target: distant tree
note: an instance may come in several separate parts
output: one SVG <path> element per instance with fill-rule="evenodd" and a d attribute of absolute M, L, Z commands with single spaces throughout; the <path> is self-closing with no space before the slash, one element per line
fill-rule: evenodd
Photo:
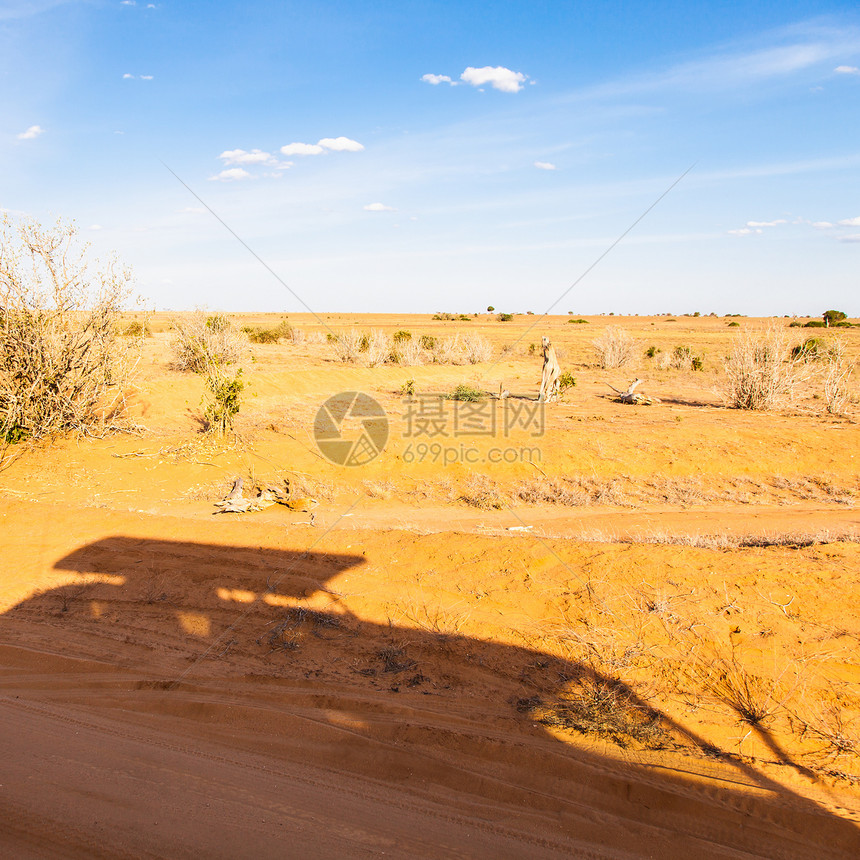
<path fill-rule="evenodd" d="M 494 306 L 491 305 L 487 307 L 487 312 L 491 313 L 495 310 Z"/>
<path fill-rule="evenodd" d="M 847 314 L 844 312 L 836 310 L 826 310 L 823 315 L 825 326 L 829 327 L 829 326 L 847 319 Z"/>

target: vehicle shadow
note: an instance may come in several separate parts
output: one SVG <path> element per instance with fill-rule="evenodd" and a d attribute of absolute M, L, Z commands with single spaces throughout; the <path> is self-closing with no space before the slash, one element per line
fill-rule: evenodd
<path fill-rule="evenodd" d="M 476 802 L 526 803 L 556 817 L 560 830 L 574 825 L 592 842 L 650 854 L 663 839 L 677 850 L 680 840 L 759 855 L 778 849 L 781 857 L 850 857 L 860 853 L 860 833 L 855 825 L 758 770 L 751 763 L 726 753 L 641 698 L 632 688 L 585 665 L 525 647 L 475 639 L 457 633 L 441 614 L 425 613 L 412 624 L 380 623 L 355 616 L 329 582 L 344 572 L 359 577 L 363 556 L 134 538 L 118 535 L 79 548 L 56 563 L 55 569 L 86 575 L 88 583 L 62 586 L 32 597 L 9 610 L 8 617 L 46 626 L 60 648 L 72 655 L 83 642 L 100 642 L 100 653 L 115 653 L 140 674 L 140 689 L 158 690 L 166 708 L 172 696 L 207 698 L 223 682 L 241 699 L 253 700 L 261 688 L 281 711 L 317 709 L 318 720 L 331 722 L 331 734 L 320 742 L 320 762 L 385 779 L 377 744 L 383 741 L 398 747 L 386 760 L 404 787 L 425 790 L 431 784 L 468 794 Z M 605 755 L 563 739 L 577 730 L 595 730 L 625 752 Z M 695 778 L 660 760 L 659 749 L 688 754 L 692 773 L 720 772 L 716 779 Z M 346 720 L 352 742 L 369 741 L 344 764 L 342 752 L 332 740 Z M 623 841 L 648 832 L 654 844 Z M 609 711 L 594 718 L 593 708 L 603 700 Z M 230 706 L 231 724 L 242 709 Z M 607 825 L 607 817 L 625 826 Z"/>

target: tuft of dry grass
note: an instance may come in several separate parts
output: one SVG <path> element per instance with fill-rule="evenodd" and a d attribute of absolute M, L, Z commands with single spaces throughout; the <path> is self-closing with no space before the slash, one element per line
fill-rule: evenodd
<path fill-rule="evenodd" d="M 502 509 L 505 505 L 505 500 L 494 481 L 486 475 L 474 474 L 467 481 L 458 494 L 458 500 L 475 507 L 487 510 L 494 509 Z"/>
<path fill-rule="evenodd" d="M 667 734 L 661 725 L 659 713 L 639 701 L 622 682 L 609 678 L 595 676 L 582 679 L 551 705 L 544 705 L 539 699 L 521 700 L 517 707 L 523 712 L 530 713 L 532 717 L 542 724 L 575 731 L 584 734 L 608 738 L 623 748 L 635 742 L 649 748 L 662 748 L 665 744 Z"/>

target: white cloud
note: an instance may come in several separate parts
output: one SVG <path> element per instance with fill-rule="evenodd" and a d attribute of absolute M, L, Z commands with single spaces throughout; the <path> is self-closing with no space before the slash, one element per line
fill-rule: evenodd
<path fill-rule="evenodd" d="M 456 84 L 449 76 L 432 74 L 429 73 L 422 76 L 421 80 L 435 86 L 446 82 L 452 86 L 456 86 Z"/>
<path fill-rule="evenodd" d="M 17 139 L 23 140 L 34 139 L 44 133 L 44 130 L 38 125 L 33 125 L 23 132 L 17 135 Z"/>
<path fill-rule="evenodd" d="M 394 207 L 388 206 L 379 202 L 364 205 L 363 209 L 367 211 L 377 212 L 388 211 L 397 211 Z"/>
<path fill-rule="evenodd" d="M 860 226 L 860 216 L 852 218 L 841 220 L 838 223 L 843 226 Z"/>
<path fill-rule="evenodd" d="M 142 80 L 153 80 L 154 76 L 152 75 L 141 75 L 140 78 Z"/>
<path fill-rule="evenodd" d="M 133 79 L 136 77 L 135 76 L 129 73 L 124 73 L 122 77 L 124 79 Z"/>
<path fill-rule="evenodd" d="M 748 227 L 733 230 L 729 230 L 728 233 L 732 235 L 741 235 L 760 234 L 763 232 L 761 228 L 753 229 Z"/>
<path fill-rule="evenodd" d="M 281 147 L 280 152 L 284 155 L 288 156 L 303 155 L 315 155 L 320 154 L 324 151 L 322 146 L 315 144 L 311 144 L 295 142 Z"/>
<path fill-rule="evenodd" d="M 539 169 L 551 171 L 557 169 L 556 165 L 552 163 L 548 162 L 539 161 L 535 161 L 533 166 Z"/>
<path fill-rule="evenodd" d="M 812 227 L 820 229 L 826 229 L 834 227 L 833 223 L 826 221 L 818 221 L 812 223 Z"/>
<path fill-rule="evenodd" d="M 860 234 L 852 234 L 839 237 L 839 242 L 852 243 L 860 243 Z"/>
<path fill-rule="evenodd" d="M 516 93 L 522 89 L 522 84 L 528 77 L 522 73 L 513 71 L 504 67 L 493 67 L 487 66 L 482 68 L 467 67 L 459 78 L 463 81 L 477 87 L 489 84 L 494 88 L 503 92 Z"/>
<path fill-rule="evenodd" d="M 324 138 L 318 141 L 318 145 L 332 151 L 346 151 L 355 152 L 364 150 L 364 146 L 358 142 L 343 136 L 335 138 Z"/>
<path fill-rule="evenodd" d="M 834 72 L 839 74 L 860 75 L 860 68 L 853 66 L 843 65 L 835 67 Z"/>
<path fill-rule="evenodd" d="M 218 157 L 224 161 L 226 165 L 237 164 L 271 164 L 275 163 L 275 159 L 271 154 L 258 149 L 254 149 L 249 152 L 242 149 L 236 149 L 222 152 Z"/>
<path fill-rule="evenodd" d="M 103 229 L 102 225 L 97 224 L 93 224 L 88 227 L 89 230 L 94 231 L 99 231 Z"/>
<path fill-rule="evenodd" d="M 746 225 L 748 227 L 756 228 L 777 226 L 778 225 L 788 223 L 783 219 L 779 219 L 772 221 L 768 222 L 756 221 L 748 221 Z"/>
<path fill-rule="evenodd" d="M 235 181 L 247 179 L 251 176 L 248 172 L 241 168 L 230 168 L 222 171 L 214 176 L 210 177 L 210 181 Z"/>
<path fill-rule="evenodd" d="M 121 0 L 121 5 L 132 6 L 136 5 L 136 0 Z"/>
<path fill-rule="evenodd" d="M 280 152 L 284 155 L 290 156 L 299 155 L 318 155 L 328 151 L 345 151 L 356 152 L 364 150 L 364 146 L 359 142 L 343 136 L 335 138 L 324 138 L 319 140 L 317 144 L 312 144 L 296 142 L 280 147 Z"/>

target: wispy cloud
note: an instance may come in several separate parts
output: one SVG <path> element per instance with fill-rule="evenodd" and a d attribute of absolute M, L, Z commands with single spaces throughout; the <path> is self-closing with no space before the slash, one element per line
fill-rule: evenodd
<path fill-rule="evenodd" d="M 129 73 L 124 73 L 121 77 L 125 80 L 130 80 L 137 79 L 149 81 L 154 79 L 154 75 L 141 75 L 137 76 L 133 74 Z"/>
<path fill-rule="evenodd" d="M 557 166 L 553 163 L 541 161 L 534 161 L 534 167 L 543 170 L 552 171 L 557 169 Z"/>
<path fill-rule="evenodd" d="M 843 226 L 860 226 L 860 216 L 851 218 L 842 220 L 841 219 L 838 223 Z"/>
<path fill-rule="evenodd" d="M 383 212 L 387 211 L 390 212 L 397 211 L 395 207 L 388 206 L 379 202 L 368 204 L 363 207 L 364 210 L 374 212 Z"/>
<path fill-rule="evenodd" d="M 851 234 L 839 237 L 839 242 L 850 243 L 860 243 L 860 234 Z"/>
<path fill-rule="evenodd" d="M 242 168 L 231 168 L 220 171 L 221 172 L 209 178 L 212 181 L 238 181 L 251 178 L 251 174 Z"/>
<path fill-rule="evenodd" d="M 493 88 L 502 92 L 513 93 L 519 92 L 528 76 L 520 72 L 516 72 L 501 66 L 493 67 L 487 66 L 479 68 L 469 66 L 460 76 L 460 80 L 473 86 L 480 87 L 488 84 Z"/>
<path fill-rule="evenodd" d="M 38 125 L 33 125 L 24 131 L 18 134 L 17 139 L 24 140 L 34 139 L 43 134 L 45 130 Z"/>
<path fill-rule="evenodd" d="M 834 70 L 835 73 L 839 74 L 856 75 L 860 75 L 860 68 L 855 66 L 843 65 L 838 65 Z"/>
<path fill-rule="evenodd" d="M 746 225 L 748 227 L 756 228 L 767 227 L 771 227 L 788 223 L 783 219 L 778 219 L 771 221 L 767 222 L 761 221 L 748 221 Z"/>

